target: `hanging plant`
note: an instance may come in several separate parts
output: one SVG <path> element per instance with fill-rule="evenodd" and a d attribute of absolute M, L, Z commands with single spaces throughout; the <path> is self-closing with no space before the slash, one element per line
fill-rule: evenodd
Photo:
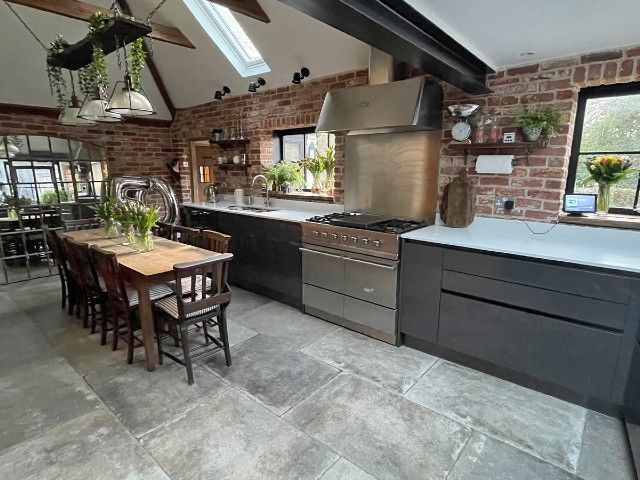
<path fill-rule="evenodd" d="M 93 88 L 98 87 L 103 98 L 106 98 L 108 87 L 108 74 L 105 56 L 98 34 L 107 21 L 112 18 L 112 15 L 102 12 L 96 12 L 89 18 L 89 36 L 92 46 L 92 62 L 86 67 L 87 71 L 86 73 L 87 77 L 84 80 L 89 82 Z M 81 89 L 83 80 L 81 77 Z"/>
<path fill-rule="evenodd" d="M 146 58 L 146 52 L 144 48 L 143 38 L 139 38 L 131 44 L 128 57 L 127 57 L 129 64 L 129 72 L 131 80 L 132 89 L 139 92 L 142 72 Z"/>
<path fill-rule="evenodd" d="M 47 50 L 47 72 L 51 94 L 57 98 L 58 106 L 61 110 L 66 107 L 67 97 L 66 99 L 67 93 L 66 83 L 63 77 L 62 68 L 60 67 L 49 64 L 48 60 L 51 56 L 60 52 L 69 46 L 69 45 L 61 35 L 57 35 L 55 40 L 52 42 Z"/>

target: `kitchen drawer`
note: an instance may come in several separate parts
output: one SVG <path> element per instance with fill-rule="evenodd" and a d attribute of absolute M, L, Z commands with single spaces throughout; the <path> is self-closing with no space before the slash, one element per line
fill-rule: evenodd
<path fill-rule="evenodd" d="M 344 261 L 341 256 L 305 248 L 301 248 L 302 256 L 302 279 L 303 283 L 312 285 L 334 291 L 340 293 L 344 293 L 345 277 Z"/>
<path fill-rule="evenodd" d="M 397 292 L 398 272 L 397 263 L 386 265 L 375 263 L 368 261 L 351 258 L 345 258 L 344 289 L 345 294 L 359 299 L 389 308 L 396 308 L 397 302 Z"/>
<path fill-rule="evenodd" d="M 624 304 L 628 303 L 631 285 L 631 279 L 620 276 L 560 266 L 484 254 L 447 249 L 444 255 L 443 265 L 444 269 L 516 283 L 597 299 Z"/>
<path fill-rule="evenodd" d="M 442 289 L 480 298 L 540 312 L 622 331 L 628 306 L 596 299 L 575 296 L 567 293 L 553 291 L 456 272 L 444 270 L 442 275 Z"/>
<path fill-rule="evenodd" d="M 579 392 L 605 400 L 609 399 L 622 336 L 618 334 L 547 317 L 495 305 L 446 293 L 441 295 L 441 304 L 438 343 L 448 348 Z"/>
<path fill-rule="evenodd" d="M 340 294 L 320 288 L 311 285 L 303 284 L 303 304 L 305 305 L 325 312 L 342 318 L 344 314 L 344 296 Z"/>
<path fill-rule="evenodd" d="M 360 324 L 378 331 L 392 335 L 396 335 L 396 310 L 383 307 L 349 297 L 344 297 L 344 318 L 353 322 Z"/>

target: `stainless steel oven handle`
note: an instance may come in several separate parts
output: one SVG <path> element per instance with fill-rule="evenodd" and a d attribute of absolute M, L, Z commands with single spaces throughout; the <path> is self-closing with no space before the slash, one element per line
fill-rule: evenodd
<path fill-rule="evenodd" d="M 360 260 L 348 257 L 343 257 L 345 260 L 366 265 L 385 269 L 392 270 L 396 270 L 396 266 L 389 266 L 371 262 L 365 261 Z"/>
<path fill-rule="evenodd" d="M 307 249 L 308 248 L 299 247 L 299 251 L 306 252 L 315 254 L 322 255 L 339 259 L 344 257 L 338 256 L 340 255 L 331 254 L 315 250 Z"/>

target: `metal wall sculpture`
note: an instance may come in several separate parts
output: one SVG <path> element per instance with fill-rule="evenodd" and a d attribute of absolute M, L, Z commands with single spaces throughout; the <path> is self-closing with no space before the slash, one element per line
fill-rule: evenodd
<path fill-rule="evenodd" d="M 160 221 L 174 224 L 179 222 L 179 211 L 178 200 L 175 191 L 167 182 L 160 178 L 156 177 L 141 177 L 127 176 L 125 177 L 116 177 L 108 179 L 106 183 L 106 193 L 103 189 L 102 196 L 103 202 L 107 197 L 116 199 L 120 201 L 135 201 L 147 205 L 147 197 L 152 192 L 157 192 L 162 199 L 164 208 Z"/>

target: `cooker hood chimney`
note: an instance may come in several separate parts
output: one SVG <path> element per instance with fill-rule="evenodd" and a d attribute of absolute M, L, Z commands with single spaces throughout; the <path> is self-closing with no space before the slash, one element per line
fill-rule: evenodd
<path fill-rule="evenodd" d="M 369 71 L 369 85 L 338 90 L 327 93 L 317 124 L 316 132 L 347 133 L 351 135 L 360 134 L 389 133 L 413 131 L 438 130 L 442 129 L 442 91 L 439 85 L 429 82 L 423 77 L 396 81 L 398 71 L 392 57 L 371 47 Z"/>

